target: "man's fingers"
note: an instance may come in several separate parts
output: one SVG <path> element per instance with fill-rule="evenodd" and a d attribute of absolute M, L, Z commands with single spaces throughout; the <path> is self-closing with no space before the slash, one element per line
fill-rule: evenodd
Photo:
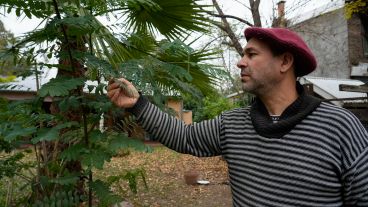
<path fill-rule="evenodd" d="M 111 90 L 118 88 L 119 88 L 119 84 L 115 82 L 111 82 L 110 84 L 109 82 L 109 86 L 108 84 L 107 89 L 108 91 Z"/>
<path fill-rule="evenodd" d="M 114 79 L 116 78 L 114 78 L 109 81 L 109 83 L 107 87 L 107 95 L 110 100 L 116 105 L 120 107 L 126 107 L 127 101 L 129 99 L 140 97 L 136 89 L 133 84 L 124 78 Z"/>
<path fill-rule="evenodd" d="M 133 84 L 124 78 L 119 78 L 118 80 L 125 84 L 130 86 L 131 85 Z"/>
<path fill-rule="evenodd" d="M 107 96 L 111 99 L 115 94 L 119 94 L 120 92 L 120 88 L 115 88 L 117 89 L 112 89 L 107 92 Z"/>
<path fill-rule="evenodd" d="M 115 91 L 114 89 L 114 93 L 112 93 L 110 98 L 116 105 L 118 102 L 118 100 L 120 96 L 120 89 L 116 89 Z"/>

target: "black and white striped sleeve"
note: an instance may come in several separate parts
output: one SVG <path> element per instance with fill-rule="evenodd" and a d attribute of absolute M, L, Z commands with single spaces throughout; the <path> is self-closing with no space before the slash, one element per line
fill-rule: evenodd
<path fill-rule="evenodd" d="M 344 129 L 345 133 L 345 137 L 341 141 L 342 162 L 343 166 L 342 180 L 344 203 L 345 206 L 368 206 L 368 133 L 360 122 L 355 116 L 348 112 L 344 122 L 340 120 Z"/>
<path fill-rule="evenodd" d="M 368 206 L 368 148 L 366 148 L 359 156 L 350 167 L 347 172 L 343 175 L 344 179 L 343 183 L 344 189 L 345 206 Z"/>
<path fill-rule="evenodd" d="M 163 112 L 157 107 L 149 102 L 148 100 L 141 96 L 136 104 L 130 111 L 137 117 L 138 121 L 147 132 L 163 144 L 172 149 L 181 153 L 191 154 L 197 156 L 204 157 L 220 155 L 221 154 L 220 145 L 220 117 L 214 119 L 188 125 L 172 116 Z"/>

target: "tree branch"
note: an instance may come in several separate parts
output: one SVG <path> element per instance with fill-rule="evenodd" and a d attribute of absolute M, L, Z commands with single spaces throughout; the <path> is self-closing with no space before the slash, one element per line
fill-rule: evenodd
<path fill-rule="evenodd" d="M 235 19 L 243 23 L 244 23 L 249 26 L 254 26 L 254 25 L 247 21 L 241 18 L 231 15 L 227 15 L 223 14 L 223 15 L 212 13 L 214 12 L 210 12 L 206 11 L 206 13 L 210 15 L 215 17 L 226 18 L 230 18 Z"/>
<path fill-rule="evenodd" d="M 253 18 L 254 26 L 261 27 L 262 27 L 260 15 L 259 10 L 260 0 L 249 0 L 250 5 L 251 9 L 252 16 Z"/>
<path fill-rule="evenodd" d="M 219 39 L 225 37 L 229 37 L 226 35 L 222 35 L 215 37 L 215 38 L 208 42 L 202 47 L 201 51 L 203 51 L 210 45 L 215 41 Z"/>
<path fill-rule="evenodd" d="M 235 48 L 239 55 L 242 55 L 243 51 L 243 49 L 238 39 L 232 30 L 230 26 L 230 25 L 225 17 L 221 17 L 222 23 L 223 23 L 222 27 L 219 27 L 222 29 L 227 33 L 233 44 Z M 222 10 L 219 6 L 216 0 L 212 0 L 213 4 L 218 12 L 220 14 L 218 15 L 224 16 L 224 14 Z"/>
<path fill-rule="evenodd" d="M 61 28 L 63 33 L 64 39 L 65 42 L 68 48 L 67 51 L 68 51 L 68 55 L 70 60 L 72 70 L 74 71 L 73 60 L 73 58 L 70 46 L 68 37 L 67 36 L 66 30 L 63 24 L 61 24 Z M 56 14 L 57 18 L 60 20 L 61 20 L 61 17 L 57 2 L 55 1 L 57 0 L 53 0 L 53 4 Z"/>

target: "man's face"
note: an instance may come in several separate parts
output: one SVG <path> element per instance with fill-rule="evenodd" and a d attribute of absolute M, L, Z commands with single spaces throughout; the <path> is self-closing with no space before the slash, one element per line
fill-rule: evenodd
<path fill-rule="evenodd" d="M 270 91 L 276 83 L 277 84 L 280 80 L 280 68 L 282 63 L 282 59 L 278 56 L 274 56 L 268 46 L 263 42 L 255 38 L 251 38 L 248 42 L 243 52 L 243 57 L 238 61 L 237 66 L 241 71 L 241 75 L 242 87 L 244 91 L 257 95 L 261 95 L 265 93 Z"/>

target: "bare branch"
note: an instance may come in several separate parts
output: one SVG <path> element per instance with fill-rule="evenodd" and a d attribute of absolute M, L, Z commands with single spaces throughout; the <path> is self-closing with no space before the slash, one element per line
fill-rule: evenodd
<path fill-rule="evenodd" d="M 228 37 L 227 35 L 222 35 L 215 37 L 215 38 L 208 42 L 202 47 L 201 51 L 207 50 L 205 49 L 208 47 L 214 42 L 221 38 Z"/>
<path fill-rule="evenodd" d="M 234 45 L 234 47 L 238 53 L 239 55 L 243 55 L 242 54 L 243 49 L 238 39 L 232 30 L 230 26 L 230 25 L 225 17 L 221 17 L 222 22 L 223 24 L 220 28 L 227 33 L 229 37 Z M 219 6 L 216 0 L 212 0 L 213 4 L 218 12 L 220 14 L 218 15 L 224 16 L 224 14 L 222 10 Z"/>
<path fill-rule="evenodd" d="M 235 19 L 243 23 L 244 23 L 249 26 L 255 26 L 249 22 L 248 21 L 238 17 L 231 15 L 227 15 L 223 14 L 223 15 L 212 13 L 214 12 L 209 12 L 207 11 L 205 12 L 212 16 L 216 17 L 225 18 L 230 18 Z"/>
<path fill-rule="evenodd" d="M 240 4 L 246 8 L 250 10 L 251 10 L 251 8 L 247 6 L 247 5 L 242 2 L 238 0 L 233 0 L 236 2 Z"/>

